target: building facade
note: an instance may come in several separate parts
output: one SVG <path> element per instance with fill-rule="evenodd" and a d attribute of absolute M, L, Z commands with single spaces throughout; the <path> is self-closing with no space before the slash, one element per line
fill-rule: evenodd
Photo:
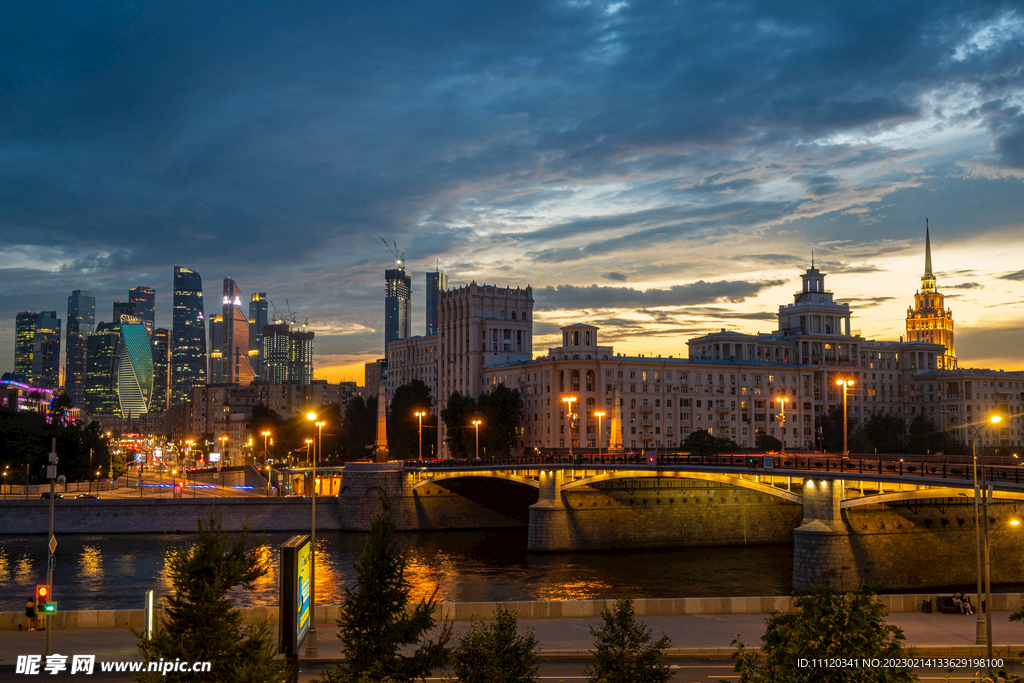
<path fill-rule="evenodd" d="M 56 311 L 45 311 L 40 313 L 36 321 L 32 349 L 32 383 L 39 387 L 54 390 L 60 389 L 61 384 L 61 365 L 60 361 L 61 341 L 61 319 L 57 317 Z"/>
<path fill-rule="evenodd" d="M 88 337 L 87 346 L 85 392 L 85 405 L 88 413 L 93 416 L 120 416 L 120 405 L 118 399 L 117 388 L 119 349 L 121 340 L 120 325 L 116 323 L 106 323 L 100 322 L 95 331 Z"/>
<path fill-rule="evenodd" d="M 155 327 L 155 289 L 145 286 L 139 286 L 129 289 L 129 301 L 135 304 L 136 308 L 136 315 L 145 325 L 151 335 Z"/>
<path fill-rule="evenodd" d="M 385 335 L 384 344 L 386 353 L 387 344 L 397 339 L 403 339 L 411 336 L 411 306 L 412 280 L 405 270 L 404 261 L 399 260 L 399 268 L 386 270 L 385 325 Z"/>
<path fill-rule="evenodd" d="M 266 384 L 273 385 L 293 384 L 298 385 L 309 385 L 313 380 L 313 349 L 314 331 L 294 330 L 288 322 L 266 324 L 263 329 L 262 348 L 263 368 Z"/>
<path fill-rule="evenodd" d="M 310 384 L 304 385 L 293 384 L 261 385 L 259 393 L 260 402 L 278 413 L 284 420 L 313 411 L 316 412 L 333 403 L 340 406 L 342 417 L 349 401 L 354 397 L 362 394 L 361 389 L 353 382 L 343 382 L 333 385 L 320 379 Z"/>
<path fill-rule="evenodd" d="M 249 350 L 258 352 L 250 357 L 252 365 L 256 383 L 264 383 L 263 368 L 262 343 L 264 327 L 268 324 L 268 302 L 266 293 L 253 293 L 249 303 Z"/>
<path fill-rule="evenodd" d="M 438 314 L 440 298 L 440 293 L 448 288 L 448 274 L 439 270 L 432 272 L 426 272 L 426 287 L 425 291 L 426 307 L 426 322 L 425 335 L 428 336 L 438 334 L 439 329 L 438 320 Z"/>
<path fill-rule="evenodd" d="M 944 296 L 937 288 L 937 282 L 932 270 L 932 264 L 929 229 L 926 222 L 926 236 L 925 269 L 921 279 L 921 287 L 914 297 L 915 303 L 913 307 L 908 307 L 906 322 L 906 340 L 941 344 L 945 350 L 939 361 L 939 368 L 945 370 L 955 370 L 957 366 L 954 341 L 954 322 L 951 310 L 945 307 Z"/>
<path fill-rule="evenodd" d="M 14 374 L 21 381 L 30 386 L 33 382 L 33 349 L 36 323 L 40 312 L 21 311 L 16 314 L 15 339 L 15 353 Z"/>
<path fill-rule="evenodd" d="M 202 281 L 200 273 L 184 267 L 175 266 L 173 304 L 171 389 L 172 405 L 189 401 L 193 388 L 204 386 L 207 382 L 206 326 L 204 312 Z"/>
<path fill-rule="evenodd" d="M 169 385 L 171 362 L 171 335 L 170 330 L 163 328 L 158 328 L 153 331 L 151 346 L 152 350 L 153 376 L 153 390 L 149 410 L 158 412 L 166 411 L 170 404 L 170 383 Z"/>
<path fill-rule="evenodd" d="M 247 386 L 254 383 L 255 376 L 250 360 L 249 340 L 250 336 L 248 318 L 242 311 L 240 290 L 232 278 L 225 278 L 223 282 L 222 313 L 211 326 L 210 376 L 213 384 L 236 384 Z"/>
<path fill-rule="evenodd" d="M 95 298 L 88 290 L 74 290 L 68 298 L 68 311 L 65 335 L 65 390 L 75 406 L 84 405 L 85 396 L 84 392 L 85 382 L 87 345 L 88 337 L 93 331 L 95 326 Z"/>
<path fill-rule="evenodd" d="M 137 317 L 122 315 L 120 319 L 120 340 L 118 346 L 116 391 L 121 415 L 129 419 L 137 417 L 148 412 L 153 389 L 153 364 L 148 331 L 145 323 Z"/>
<path fill-rule="evenodd" d="M 424 337 L 416 336 L 409 339 L 400 339 L 388 344 L 388 366 L 387 399 L 389 405 L 396 389 L 415 380 L 423 381 L 431 389 L 433 398 L 436 403 L 439 372 L 438 355 L 439 335 L 432 334 Z"/>

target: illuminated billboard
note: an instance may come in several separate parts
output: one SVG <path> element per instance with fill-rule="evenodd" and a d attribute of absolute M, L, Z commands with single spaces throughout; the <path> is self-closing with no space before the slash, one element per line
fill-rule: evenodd
<path fill-rule="evenodd" d="M 280 652 L 293 659 L 297 658 L 300 647 L 310 628 L 312 620 L 312 557 L 310 535 L 296 535 L 280 546 L 279 641 Z"/>

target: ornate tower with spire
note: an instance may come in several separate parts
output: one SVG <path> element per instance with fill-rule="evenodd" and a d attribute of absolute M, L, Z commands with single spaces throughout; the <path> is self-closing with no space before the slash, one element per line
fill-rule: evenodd
<path fill-rule="evenodd" d="M 938 291 L 932 267 L 929 224 L 926 218 L 925 271 L 921 279 L 921 289 L 915 295 L 915 307 L 908 307 L 906 322 L 907 341 L 921 341 L 945 345 L 945 352 L 938 362 L 939 368 L 950 370 L 957 368 L 954 341 L 954 323 L 951 310 L 944 307 L 944 295 Z"/>

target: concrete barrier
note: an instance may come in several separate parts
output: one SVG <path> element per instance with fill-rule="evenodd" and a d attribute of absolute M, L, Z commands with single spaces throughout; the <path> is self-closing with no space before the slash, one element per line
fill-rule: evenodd
<path fill-rule="evenodd" d="M 523 601 L 503 602 L 439 603 L 435 610 L 435 618 L 462 621 L 493 618 L 497 605 L 505 605 L 518 619 L 599 618 L 602 611 L 613 606 L 615 600 L 580 600 L 576 601 Z M 786 613 L 794 611 L 794 598 L 790 596 L 756 596 L 750 597 L 700 598 L 651 598 L 634 600 L 634 611 L 639 616 L 661 616 L 703 614 L 769 614 L 776 611 Z M 52 618 L 53 629 L 116 628 L 142 628 L 144 616 L 144 610 L 58 611 Z M 877 596 L 890 613 L 921 611 L 925 600 L 931 600 L 933 605 L 946 596 L 930 594 L 895 594 Z M 278 623 L 279 612 L 277 607 L 242 608 L 244 623 Z M 996 612 L 1017 611 L 1024 604 L 1021 593 L 992 594 L 993 607 Z M 333 623 L 338 617 L 340 605 L 317 605 L 316 610 L 316 623 Z M 17 630 L 18 624 L 24 624 L 24 613 L 0 613 L 0 631 Z M 164 611 L 157 609 L 158 617 Z"/>

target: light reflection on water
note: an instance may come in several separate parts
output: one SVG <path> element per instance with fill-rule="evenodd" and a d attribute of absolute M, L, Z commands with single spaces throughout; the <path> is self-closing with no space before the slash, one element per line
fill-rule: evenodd
<path fill-rule="evenodd" d="M 767 595 L 788 594 L 791 588 L 792 554 L 791 546 L 767 546 L 537 555 L 526 552 L 526 529 L 407 533 L 400 536 L 408 548 L 409 562 L 406 575 L 416 599 L 430 595 L 436 588 L 439 601 L 567 600 L 571 599 Z M 57 564 L 54 573 L 54 595 L 62 610 L 142 608 L 145 590 L 154 589 L 160 596 L 171 589 L 163 552 L 167 545 L 177 546 L 194 541 L 194 534 L 140 534 L 136 535 L 65 535 L 58 539 Z M 20 611 L 37 583 L 45 582 L 46 562 L 45 536 L 0 538 L 0 611 Z M 353 561 L 362 550 L 365 534 L 320 531 L 317 538 L 316 571 L 317 603 L 338 604 L 343 601 L 345 584 L 354 579 Z M 240 606 L 274 606 L 278 595 L 278 546 L 294 534 L 273 532 L 265 537 L 251 536 L 251 542 L 267 542 L 259 551 L 271 563 L 268 574 L 257 581 L 253 592 L 236 590 L 231 598 Z"/>

